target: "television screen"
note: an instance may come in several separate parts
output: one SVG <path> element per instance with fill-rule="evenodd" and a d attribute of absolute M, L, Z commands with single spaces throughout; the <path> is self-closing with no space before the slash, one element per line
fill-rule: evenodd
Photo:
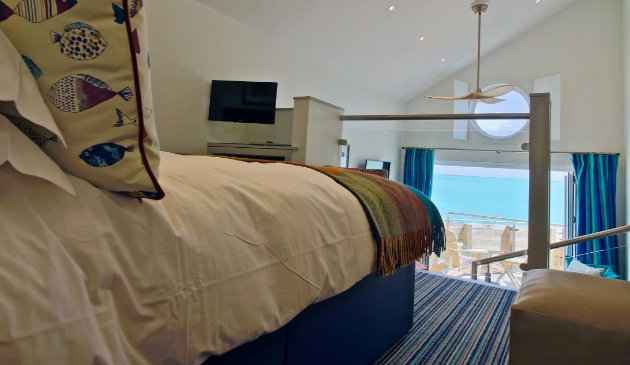
<path fill-rule="evenodd" d="M 366 164 L 365 168 L 368 169 L 384 169 L 388 171 L 388 175 L 390 172 L 390 168 L 391 162 L 382 161 L 376 160 L 368 160 L 370 159 L 366 160 Z"/>
<path fill-rule="evenodd" d="M 208 120 L 217 121 L 270 124 L 274 124 L 275 120 L 277 89 L 278 84 L 274 82 L 257 82 L 213 80 L 211 86 L 210 103 Z"/>

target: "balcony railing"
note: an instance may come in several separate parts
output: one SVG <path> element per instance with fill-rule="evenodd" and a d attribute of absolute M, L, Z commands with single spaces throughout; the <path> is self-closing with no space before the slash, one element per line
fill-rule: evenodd
<path fill-rule="evenodd" d="M 549 250 L 566 247 L 567 246 L 592 240 L 630 232 L 630 225 L 624 226 L 602 231 L 595 233 L 560 241 L 549 245 Z M 485 282 L 491 282 L 490 264 L 527 255 L 528 250 L 522 250 L 473 261 L 471 265 L 471 276 L 475 281 L 477 278 L 478 267 L 482 265 L 487 265 L 487 270 L 485 278 Z M 528 269 L 527 264 L 521 264 L 520 267 L 523 271 Z"/>

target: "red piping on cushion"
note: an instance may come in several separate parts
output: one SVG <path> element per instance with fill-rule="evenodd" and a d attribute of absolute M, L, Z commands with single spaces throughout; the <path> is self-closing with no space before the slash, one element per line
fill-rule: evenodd
<path fill-rule="evenodd" d="M 165 194 L 151 169 L 146 156 L 144 145 L 145 132 L 144 119 L 144 114 L 142 108 L 142 97 L 139 76 L 139 72 L 136 54 L 134 47 L 134 42 L 131 27 L 131 21 L 128 10 L 128 0 L 123 0 L 123 9 L 125 17 L 125 23 L 128 36 L 134 75 L 134 82 L 136 90 L 136 99 L 139 122 L 139 148 L 144 166 L 153 184 L 157 191 L 158 198 L 154 200 L 159 200 L 165 197 Z"/>

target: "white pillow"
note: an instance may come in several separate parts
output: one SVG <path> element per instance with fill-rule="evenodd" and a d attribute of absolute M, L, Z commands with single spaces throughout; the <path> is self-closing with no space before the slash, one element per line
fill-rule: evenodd
<path fill-rule="evenodd" d="M 34 76 L 29 69 L 25 60 L 18 52 L 2 31 L 0 31 L 0 113 L 12 115 L 20 116 L 35 124 L 39 125 L 49 131 L 49 135 L 57 135 L 56 140 L 66 146 L 65 141 L 53 118 L 40 93 L 36 82 Z"/>
<path fill-rule="evenodd" d="M 0 115 L 0 165 L 8 162 L 18 171 L 24 174 L 41 178 L 46 180 L 58 186 L 74 196 L 75 194 L 75 189 L 66 175 L 56 163 L 49 157 L 34 143 L 25 135 L 10 121 L 2 115 Z"/>
<path fill-rule="evenodd" d="M 605 269 L 603 268 L 593 268 L 586 265 L 582 263 L 576 259 L 573 259 L 565 271 L 579 273 L 596 276 L 600 276 L 604 273 Z"/>

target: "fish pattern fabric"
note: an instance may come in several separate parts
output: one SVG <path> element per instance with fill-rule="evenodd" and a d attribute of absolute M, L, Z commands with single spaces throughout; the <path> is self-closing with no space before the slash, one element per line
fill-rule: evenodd
<path fill-rule="evenodd" d="M 113 143 L 102 143 L 100 144 L 89 147 L 82 151 L 80 158 L 89 165 L 94 167 L 101 168 L 111 166 L 117 163 L 124 158 L 126 152 L 133 152 L 136 146 L 132 145 L 126 147 Z"/>
<path fill-rule="evenodd" d="M 67 147 L 27 130 L 21 131 L 28 136 L 66 172 L 86 180 L 97 187 L 139 198 L 160 199 L 165 195 L 159 184 L 160 147 L 155 124 L 152 99 L 145 3 L 140 0 L 0 0 L 0 29 L 14 45 L 30 70 L 56 123 L 63 132 Z"/>
<path fill-rule="evenodd" d="M 143 6 L 143 0 L 130 0 L 129 11 L 129 18 L 133 18 L 139 13 Z M 125 20 L 125 13 L 123 8 L 116 4 L 112 2 L 112 6 L 114 13 L 114 18 L 116 23 L 120 24 L 124 24 Z"/>
<path fill-rule="evenodd" d="M 67 25 L 64 29 L 64 33 L 61 35 L 51 30 L 52 43 L 59 43 L 61 53 L 72 59 L 81 61 L 84 60 L 93 60 L 102 54 L 105 50 L 108 44 L 99 31 L 95 29 L 91 26 L 84 23 L 78 22 Z"/>
<path fill-rule="evenodd" d="M 36 65 L 34 61 L 33 61 L 29 58 L 23 55 L 22 54 L 22 58 L 26 64 L 35 79 L 37 80 L 43 73 L 40 68 Z"/>
<path fill-rule="evenodd" d="M 60 110 L 66 112 L 78 113 L 91 108 L 97 105 L 115 97 L 117 95 L 124 99 L 125 101 L 129 101 L 133 96 L 131 89 L 127 87 L 118 92 L 113 91 L 107 84 L 100 80 L 91 76 L 83 74 L 66 76 L 52 86 L 47 95 L 53 104 Z"/>
<path fill-rule="evenodd" d="M 37 145 L 41 148 L 45 147 L 48 143 L 52 141 L 60 143 L 58 137 L 55 135 L 49 136 L 51 137 L 45 135 L 41 132 L 36 129 L 33 125 L 26 122 L 18 121 L 11 120 L 14 125 L 24 134 L 28 137 Z"/>
<path fill-rule="evenodd" d="M 118 120 L 116 124 L 114 124 L 114 127 L 122 127 L 128 125 L 134 125 L 139 128 L 138 122 L 138 118 L 137 117 L 133 119 L 125 115 L 121 110 L 117 109 L 116 108 L 116 112 L 118 116 Z"/>
<path fill-rule="evenodd" d="M 79 2 L 76 0 L 24 0 L 11 10 L 4 2 L 0 1 L 0 22 L 2 22 L 14 15 L 21 17 L 32 23 L 39 23 L 48 20 L 73 8 Z"/>

